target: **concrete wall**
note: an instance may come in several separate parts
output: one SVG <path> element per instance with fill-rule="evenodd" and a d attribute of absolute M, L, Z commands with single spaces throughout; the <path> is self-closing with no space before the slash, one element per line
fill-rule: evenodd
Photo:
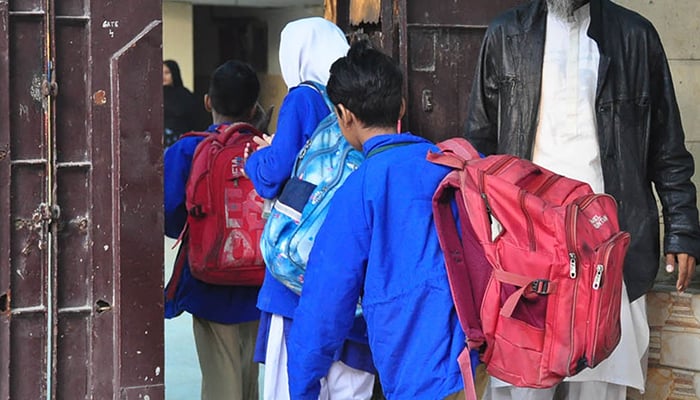
<path fill-rule="evenodd" d="M 276 132 L 278 111 L 283 99 L 287 92 L 287 88 L 282 78 L 279 63 L 279 46 L 280 34 L 285 25 L 290 21 L 309 16 L 323 16 L 323 2 L 320 0 L 318 6 L 312 7 L 300 7 L 268 10 L 263 14 L 261 10 L 252 10 L 253 14 L 258 13 L 259 18 L 264 17 L 268 23 L 268 71 L 260 76 L 262 86 L 260 100 L 261 104 L 266 108 L 271 105 L 275 105 L 275 111 L 270 124 L 270 131 Z"/>
<path fill-rule="evenodd" d="M 309 16 L 323 16 L 323 1 L 319 0 L 317 6 L 301 6 L 277 8 L 229 7 L 217 7 L 215 12 L 217 17 L 223 18 L 230 17 L 248 17 L 266 21 L 267 25 L 267 43 L 268 59 L 266 71 L 257 71 L 261 84 L 260 102 L 266 110 L 271 105 L 276 106 L 269 126 L 270 132 L 275 132 L 279 108 L 287 92 L 287 88 L 282 79 L 278 59 L 280 33 L 284 26 L 290 21 Z M 215 68 L 218 61 L 218 55 L 213 52 L 198 52 L 198 65 L 206 65 Z M 215 50 L 219 47 L 219 42 L 210 42 L 206 44 Z M 203 23 L 197 23 L 198 29 L 208 29 L 207 25 Z M 213 32 L 211 35 L 202 34 L 203 37 L 211 37 L 215 40 L 216 36 Z M 211 71 L 197 71 L 201 75 L 208 75 Z"/>
<path fill-rule="evenodd" d="M 163 60 L 172 59 L 176 61 L 180 67 L 184 86 L 193 91 L 194 84 L 193 41 L 192 5 L 187 3 L 163 1 Z"/>
<path fill-rule="evenodd" d="M 274 104 L 275 110 L 270 125 L 270 131 L 276 131 L 276 125 L 279 108 L 287 89 L 282 79 L 278 60 L 279 38 L 282 28 L 290 21 L 309 16 L 323 16 L 323 0 L 317 0 L 315 5 L 295 6 L 276 8 L 233 7 L 222 7 L 216 10 L 219 16 L 252 17 L 267 21 L 268 25 L 268 71 L 259 71 L 259 77 L 262 84 L 260 102 L 266 108 Z M 163 23 L 164 27 L 163 42 L 163 59 L 175 59 L 180 65 L 185 86 L 194 91 L 193 30 L 193 5 L 188 2 L 163 1 Z M 299 1 L 299 3 L 313 3 L 313 0 Z M 212 48 L 217 48 L 218 44 L 211 43 Z M 209 71 L 199 71 L 208 75 Z"/>

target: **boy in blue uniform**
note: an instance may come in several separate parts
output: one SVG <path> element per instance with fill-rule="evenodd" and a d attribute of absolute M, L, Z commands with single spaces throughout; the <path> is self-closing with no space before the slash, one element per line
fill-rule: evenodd
<path fill-rule="evenodd" d="M 174 298 L 165 298 L 165 318 L 173 318 L 185 311 L 193 315 L 193 328 L 202 377 L 201 399 L 232 399 L 245 400 L 258 398 L 258 369 L 253 357 L 259 317 L 256 305 L 259 287 L 229 286 L 211 285 L 198 280 L 191 275 L 188 265 L 184 265 L 179 281 L 169 283 L 166 292 L 174 293 Z M 247 64 L 236 61 L 228 61 L 216 69 L 211 76 L 209 91 L 205 98 L 205 106 L 212 114 L 213 123 L 206 132 L 218 133 L 234 122 L 249 122 L 253 118 L 260 87 L 255 71 Z M 185 191 L 195 149 L 205 137 L 192 136 L 182 138 L 167 149 L 164 156 L 165 234 L 170 237 L 177 238 L 186 222 Z"/>
<path fill-rule="evenodd" d="M 356 148 L 365 152 L 366 160 L 335 194 L 328 216 L 316 239 L 307 267 L 304 287 L 289 337 L 288 364 L 291 399 L 316 399 L 319 389 L 318 379 L 325 374 L 333 359 L 333 354 L 347 336 L 353 323 L 357 301 L 361 297 L 373 357 L 387 399 L 422 399 L 431 400 L 463 396 L 463 385 L 457 359 L 466 342 L 455 311 L 432 213 L 432 194 L 449 170 L 426 161 L 428 150 L 438 151 L 436 146 L 424 139 L 409 133 L 397 134 L 395 127 L 403 112 L 404 104 L 401 94 L 402 74 L 390 58 L 362 41 L 352 46 L 347 56 L 333 63 L 327 88 L 329 97 L 335 105 L 343 135 Z"/>

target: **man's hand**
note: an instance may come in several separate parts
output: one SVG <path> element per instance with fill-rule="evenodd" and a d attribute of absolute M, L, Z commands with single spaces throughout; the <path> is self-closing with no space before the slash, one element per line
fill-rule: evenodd
<path fill-rule="evenodd" d="M 696 263 L 695 258 L 686 253 L 670 253 L 665 255 L 666 263 L 666 271 L 670 273 L 674 271 L 676 263 L 677 264 L 679 273 L 676 287 L 679 292 L 685 291 L 688 287 L 694 275 Z"/>

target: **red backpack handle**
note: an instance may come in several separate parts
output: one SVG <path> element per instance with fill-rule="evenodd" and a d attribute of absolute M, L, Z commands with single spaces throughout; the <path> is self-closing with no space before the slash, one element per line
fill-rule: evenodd
<path fill-rule="evenodd" d="M 257 136 L 262 137 L 262 133 L 258 129 L 251 125 L 247 123 L 241 122 L 237 122 L 229 125 L 221 132 L 217 136 L 216 140 L 222 143 L 226 143 L 230 139 L 232 135 L 241 131 L 248 131 Z"/>
<path fill-rule="evenodd" d="M 427 156 L 427 160 L 433 163 L 446 166 L 455 169 L 461 170 L 468 161 L 481 158 L 480 154 L 478 152 L 466 139 L 460 138 L 452 138 L 437 144 L 440 151 L 439 153 L 429 152 Z"/>

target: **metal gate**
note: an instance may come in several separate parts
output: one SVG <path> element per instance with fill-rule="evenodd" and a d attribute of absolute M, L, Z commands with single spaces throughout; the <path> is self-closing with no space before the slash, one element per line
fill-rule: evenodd
<path fill-rule="evenodd" d="M 0 399 L 163 399 L 162 263 L 162 168 L 161 1 L 151 0 L 0 0 Z"/>
<path fill-rule="evenodd" d="M 405 90 L 408 105 L 406 120 L 407 128 L 434 141 L 462 135 L 467 116 L 468 100 L 482 39 L 489 22 L 503 11 L 527 0 L 462 0 L 440 1 L 378 0 L 336 0 L 336 22 L 345 30 L 362 30 L 400 63 L 406 77 Z M 379 10 L 379 22 L 371 15 L 373 10 Z"/>

